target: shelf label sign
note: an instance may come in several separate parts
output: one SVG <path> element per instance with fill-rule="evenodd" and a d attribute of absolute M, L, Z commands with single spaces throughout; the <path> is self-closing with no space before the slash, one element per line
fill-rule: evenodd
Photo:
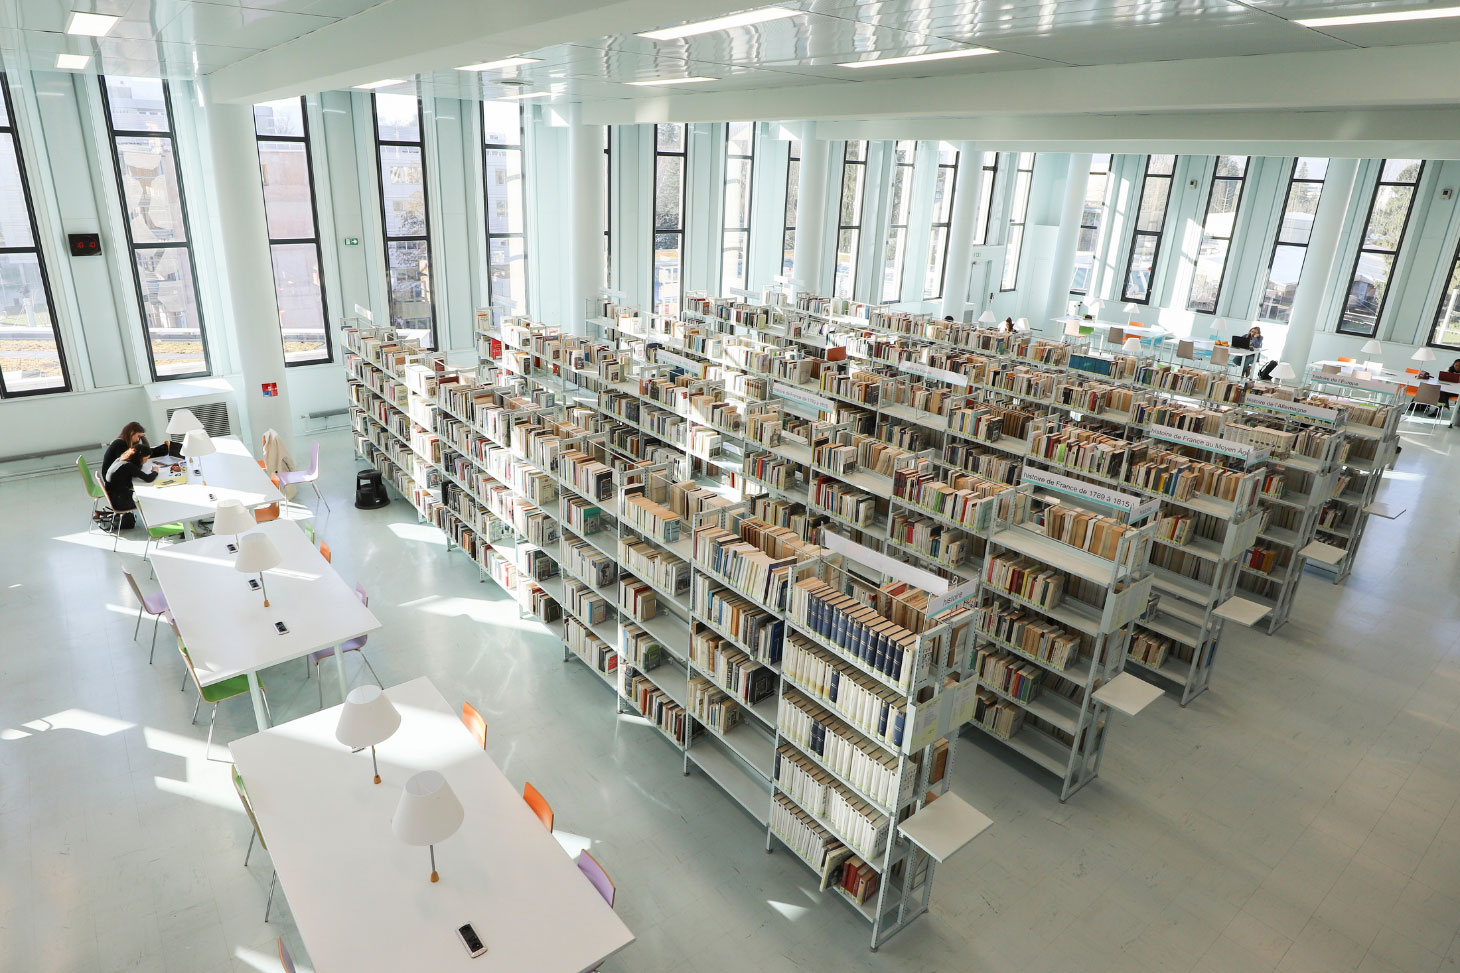
<path fill-rule="evenodd" d="M 1165 425 L 1151 424 L 1150 435 L 1154 438 L 1215 452 L 1241 459 L 1250 464 L 1266 460 L 1271 453 L 1268 449 L 1248 444 L 1226 440 L 1219 437 L 1202 434 Z"/>
<path fill-rule="evenodd" d="M 697 375 L 703 375 L 705 365 L 660 348 L 655 351 L 655 363 L 666 364 L 680 368 Z"/>
<path fill-rule="evenodd" d="M 1160 500 L 1131 495 L 1041 469 L 1032 467 L 1026 464 L 1021 475 L 1021 482 L 1046 488 L 1125 511 L 1129 522 L 1137 521 L 1155 512 L 1159 508 Z"/>
<path fill-rule="evenodd" d="M 899 365 L 902 370 L 966 388 L 970 383 L 967 377 L 957 372 L 933 368 L 925 364 L 917 362 L 904 362 Z"/>
<path fill-rule="evenodd" d="M 1248 394 L 1242 404 L 1306 417 L 1318 421 L 1333 424 L 1343 421 L 1347 410 L 1327 408 L 1267 395 L 1257 394 Z"/>
<path fill-rule="evenodd" d="M 927 615 L 932 617 L 960 604 L 977 594 L 980 582 L 975 580 L 966 582 L 955 587 L 949 588 L 944 594 L 931 596 L 928 602 Z"/>
<path fill-rule="evenodd" d="M 775 394 L 783 396 L 801 404 L 829 412 L 835 410 L 835 403 L 825 397 L 817 395 L 790 383 L 778 381 L 772 386 Z"/>
<path fill-rule="evenodd" d="M 874 569 L 897 580 L 923 589 L 933 595 L 940 595 L 948 591 L 948 582 L 937 575 L 901 561 L 850 540 L 826 529 L 823 533 L 823 546 L 835 553 L 840 553 L 858 563 Z"/>
<path fill-rule="evenodd" d="M 1397 394 L 1399 390 L 1399 385 L 1379 380 L 1364 379 L 1342 374 L 1327 373 L 1319 371 L 1311 374 L 1310 381 L 1318 383 L 1334 385 L 1392 395 Z"/>

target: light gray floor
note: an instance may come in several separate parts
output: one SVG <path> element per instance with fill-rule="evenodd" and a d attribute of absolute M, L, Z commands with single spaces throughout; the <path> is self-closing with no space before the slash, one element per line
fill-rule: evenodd
<path fill-rule="evenodd" d="M 398 502 L 379 512 L 351 508 L 354 463 L 345 433 L 325 436 L 325 490 L 335 510 L 319 523 L 343 575 L 364 582 L 385 625 L 367 648 L 386 685 L 428 674 L 452 701 L 473 700 L 490 719 L 490 752 L 516 784 L 531 779 L 555 806 L 559 829 L 585 837 L 619 886 L 618 909 L 638 940 L 605 970 L 830 970 L 877 966 L 910 970 L 1435 971 L 1460 969 L 1460 601 L 1456 597 L 1458 434 L 1445 429 L 1410 438 L 1383 497 L 1411 508 L 1398 522 L 1374 521 L 1357 571 L 1341 588 L 1310 574 L 1291 622 L 1276 638 L 1229 627 L 1211 690 L 1184 710 L 1165 697 L 1134 722 L 1116 717 L 1100 779 L 1061 806 L 1044 775 L 967 738 L 957 746 L 954 789 L 994 818 L 995 827 L 937 873 L 932 912 L 871 956 L 860 917 L 815 891 L 808 872 L 785 853 L 765 855 L 762 830 L 703 776 L 681 777 L 679 761 L 656 730 L 616 718 L 606 687 L 530 620 Z M 114 556 L 86 536 L 86 505 L 72 474 L 0 484 L 0 970 L 276 970 L 275 935 L 304 952 L 285 905 L 263 923 L 268 854 L 241 866 L 250 828 L 231 789 L 227 764 L 203 759 L 204 726 L 189 725 L 193 690 L 180 694 L 181 661 L 163 633 L 155 666 L 146 664 L 149 623 L 133 643 L 134 605 Z M 313 711 L 317 692 L 298 662 L 265 673 L 276 721 Z M 220 707 L 218 741 L 252 733 L 251 709 L 242 699 Z M 338 702 L 333 672 L 326 670 L 326 703 Z"/>

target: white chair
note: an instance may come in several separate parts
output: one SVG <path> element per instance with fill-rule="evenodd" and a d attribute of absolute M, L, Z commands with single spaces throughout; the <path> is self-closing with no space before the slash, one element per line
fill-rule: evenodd
<path fill-rule="evenodd" d="M 152 664 L 155 653 L 155 642 L 161 618 L 168 614 L 168 605 L 164 594 L 159 592 L 152 596 L 144 595 L 130 570 L 124 566 L 122 570 L 135 596 L 139 602 L 137 621 L 134 627 L 134 642 L 140 632 L 140 625 L 144 612 L 154 617 L 154 629 L 149 656 L 149 665 Z"/>
<path fill-rule="evenodd" d="M 285 488 L 299 484 L 309 484 L 327 510 L 331 509 L 316 484 L 320 474 L 320 445 L 318 441 L 314 441 L 312 445 L 310 468 L 303 471 L 281 471 L 277 474 L 281 488 Z"/>

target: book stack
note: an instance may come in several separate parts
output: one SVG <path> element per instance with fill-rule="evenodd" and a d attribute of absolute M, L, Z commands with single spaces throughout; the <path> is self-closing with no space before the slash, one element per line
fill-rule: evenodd
<path fill-rule="evenodd" d="M 642 671 L 650 671 L 659 667 L 663 662 L 668 651 L 662 643 L 653 636 L 634 625 L 626 625 L 624 629 L 624 657 L 627 662 Z"/>
<path fill-rule="evenodd" d="M 786 641 L 782 665 L 786 679 L 793 682 L 809 698 L 832 710 L 842 719 L 869 737 L 895 747 L 901 747 L 905 726 L 906 710 L 905 697 L 833 656 L 794 632 Z"/>
<path fill-rule="evenodd" d="M 918 639 L 916 634 L 865 603 L 843 594 L 817 578 L 806 578 L 794 585 L 791 596 L 791 617 L 803 627 L 869 669 L 879 673 L 890 683 L 905 688 L 913 682 L 915 669 L 921 676 Z"/>
<path fill-rule="evenodd" d="M 816 476 L 810 487 L 810 499 L 815 505 L 859 526 L 868 526 L 873 523 L 876 513 L 876 500 L 871 495 L 847 486 L 843 481 L 824 476 Z"/>
<path fill-rule="evenodd" d="M 978 649 L 975 659 L 975 669 L 981 681 L 1006 695 L 1025 702 L 1033 700 L 1039 691 L 1040 684 L 1045 670 L 1033 663 L 1001 650 Z"/>
<path fill-rule="evenodd" d="M 967 535 L 921 516 L 897 510 L 892 513 L 887 530 L 888 540 L 895 545 L 915 550 L 929 559 L 954 567 L 964 564 L 969 558 L 975 546 Z"/>
<path fill-rule="evenodd" d="M 773 447 L 781 444 L 782 416 L 777 407 L 776 411 L 753 412 L 746 415 L 745 422 L 745 437 L 766 446 Z"/>
<path fill-rule="evenodd" d="M 1114 387 L 1106 383 L 1082 380 L 1063 381 L 1055 388 L 1054 403 L 1079 412 L 1089 414 L 1099 414 L 1105 410 L 1110 394 Z"/>
<path fill-rule="evenodd" d="M 961 442 L 950 442 L 944 446 L 942 460 L 945 464 L 954 468 L 976 473 L 990 480 L 1011 485 L 1017 482 L 1022 468 L 1022 462 L 1003 453 L 992 451 L 984 447 Z"/>
<path fill-rule="evenodd" d="M 915 780 L 915 773 L 899 776 L 897 759 L 885 751 L 857 739 L 858 734 L 828 711 L 793 690 L 782 695 L 778 723 L 782 735 L 807 753 L 819 758 L 823 764 L 849 783 L 885 806 L 899 806 L 908 795 Z"/>
<path fill-rule="evenodd" d="M 1243 562 L 1245 566 L 1252 570 L 1265 574 L 1270 573 L 1278 564 L 1281 552 L 1275 548 L 1262 545 L 1254 545 L 1246 550 L 1243 555 Z"/>
<path fill-rule="evenodd" d="M 619 659 L 617 653 L 574 618 L 567 618 L 565 622 L 564 639 L 570 650 L 592 668 L 601 673 L 608 675 L 616 671 Z"/>
<path fill-rule="evenodd" d="M 574 580 L 569 580 L 565 586 L 565 599 L 567 610 L 590 625 L 598 625 L 607 621 L 612 606 L 608 599 L 592 589 Z"/>
<path fill-rule="evenodd" d="M 798 552 L 811 555 L 814 551 L 786 528 L 777 528 L 752 519 L 739 522 L 737 534 L 709 523 L 695 530 L 693 551 L 696 562 L 703 568 L 733 588 L 772 610 L 780 610 L 789 586 L 791 569 L 798 560 Z"/>
<path fill-rule="evenodd" d="M 1030 455 L 1054 464 L 1081 470 L 1114 479 L 1119 479 L 1130 457 L 1134 455 L 1132 444 L 1125 440 L 1106 435 L 1087 428 L 1066 425 L 1057 431 L 1035 433 L 1030 439 Z"/>
<path fill-rule="evenodd" d="M 559 472 L 562 478 L 572 484 L 580 493 L 594 500 L 602 501 L 611 498 L 614 491 L 612 468 L 587 453 L 577 450 L 566 450 L 559 457 Z"/>
<path fill-rule="evenodd" d="M 682 524 L 680 516 L 669 507 L 651 500 L 641 492 L 626 492 L 623 505 L 625 519 L 637 529 L 668 544 L 676 543 L 680 538 Z"/>
<path fill-rule="evenodd" d="M 742 467 L 746 475 L 758 480 L 775 489 L 788 490 L 796 481 L 796 464 L 770 453 L 747 453 L 743 460 Z"/>
<path fill-rule="evenodd" d="M 997 498 L 1010 489 L 1006 483 L 997 482 L 976 473 L 940 473 L 926 463 L 915 467 L 904 467 L 893 474 L 892 495 L 910 505 L 922 508 L 945 519 L 984 533 L 991 529 L 997 510 Z"/>
<path fill-rule="evenodd" d="M 976 626 L 984 634 L 1014 647 L 1026 655 L 1044 661 L 1049 667 L 1059 670 L 1067 670 L 1081 658 L 1085 638 L 1082 634 L 1071 630 L 1021 607 L 994 603 L 976 608 Z"/>
<path fill-rule="evenodd" d="M 696 632 L 691 641 L 691 660 L 731 697 L 747 705 L 754 705 L 777 691 L 774 671 L 754 660 L 745 653 L 709 631 Z"/>
<path fill-rule="evenodd" d="M 1048 537 L 1108 560 L 1115 560 L 1122 538 L 1133 529 L 1114 519 L 1055 502 L 1043 510 L 1043 533 Z"/>
<path fill-rule="evenodd" d="M 876 405 L 878 401 L 878 394 L 882 377 L 865 371 L 854 371 L 849 373 L 830 371 L 823 371 L 820 386 L 821 390 L 842 398 L 869 405 Z"/>
<path fill-rule="evenodd" d="M 1132 635 L 1128 653 L 1130 657 L 1152 668 L 1160 668 L 1165 661 L 1169 652 L 1173 646 L 1173 640 L 1144 629 L 1137 629 Z"/>
<path fill-rule="evenodd" d="M 948 417 L 948 428 L 956 432 L 991 442 L 999 440 L 1003 434 L 1003 410 L 988 405 L 970 406 L 954 408 Z"/>
<path fill-rule="evenodd" d="M 818 817 L 824 816 L 826 805 L 826 792 L 834 783 L 834 779 L 828 771 L 815 765 L 788 743 L 778 747 L 773 763 L 773 778 L 779 789 L 809 813 Z"/>
<path fill-rule="evenodd" d="M 624 574 L 619 579 L 619 605 L 624 612 L 636 620 L 645 621 L 655 617 L 659 610 L 657 593 L 653 587 L 632 575 Z"/>
<path fill-rule="evenodd" d="M 621 536 L 618 543 L 619 562 L 642 578 L 675 596 L 683 595 L 689 591 L 691 578 L 690 566 L 683 560 L 640 540 Z"/>
<path fill-rule="evenodd" d="M 869 803 L 834 782 L 826 790 L 826 816 L 837 832 L 845 837 L 850 847 L 869 858 L 880 856 L 886 845 L 889 833 L 888 818 Z"/>
<path fill-rule="evenodd" d="M 782 656 L 783 620 L 725 588 L 709 584 L 698 586 L 693 609 L 695 613 L 731 636 L 754 659 L 772 665 L 779 664 Z"/>
<path fill-rule="evenodd" d="M 1195 518 L 1186 514 L 1174 514 L 1160 517 L 1156 522 L 1155 539 L 1166 541 L 1174 545 L 1184 545 L 1190 542 L 1192 538 Z"/>
<path fill-rule="evenodd" d="M 611 584 L 616 576 L 617 565 L 611 557 L 584 541 L 570 537 L 565 537 L 561 546 L 563 564 L 568 572 L 596 587 L 601 587 Z"/>
<path fill-rule="evenodd" d="M 1024 719 L 1024 710 L 1018 707 L 1015 703 L 1003 700 L 989 690 L 980 688 L 976 694 L 975 720 L 996 736 L 1006 740 L 1012 738 L 1022 727 Z"/>
<path fill-rule="evenodd" d="M 689 720 L 685 711 L 644 675 L 635 675 L 629 682 L 626 691 L 629 702 L 636 707 L 639 713 L 683 747 L 687 742 L 689 730 L 688 724 Z"/>
<path fill-rule="evenodd" d="M 729 501 L 715 492 L 702 486 L 693 480 L 686 480 L 669 484 L 663 501 L 676 517 L 691 523 L 697 515 L 707 510 L 729 505 Z"/>
<path fill-rule="evenodd" d="M 995 589 L 1021 598 L 1045 609 L 1053 609 L 1060 604 L 1064 591 L 1064 575 L 1031 558 L 1011 553 L 1002 553 L 987 557 L 984 575 L 985 582 Z"/>
<path fill-rule="evenodd" d="M 692 715 L 713 732 L 723 735 L 741 723 L 740 705 L 711 681 L 701 677 L 691 676 L 688 687 L 690 710 Z"/>
<path fill-rule="evenodd" d="M 608 526 L 606 515 L 602 508 L 579 497 L 571 496 L 565 498 L 562 507 L 564 520 L 570 528 L 579 534 L 585 536 L 598 533 Z"/>
<path fill-rule="evenodd" d="M 792 799 L 783 794 L 776 794 L 773 798 L 770 816 L 770 829 L 791 848 L 794 853 L 818 870 L 826 869 L 839 852 L 846 853 L 845 846 L 811 816 L 795 804 Z"/>

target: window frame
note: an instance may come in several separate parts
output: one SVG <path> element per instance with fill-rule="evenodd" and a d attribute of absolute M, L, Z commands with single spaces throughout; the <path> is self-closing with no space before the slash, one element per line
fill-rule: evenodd
<path fill-rule="evenodd" d="M 123 228 L 127 244 L 151 382 L 186 380 L 211 376 L 213 372 L 206 321 L 199 293 L 196 260 L 193 250 L 185 183 L 175 136 L 170 86 L 166 79 L 158 79 L 162 89 L 168 128 L 166 133 L 126 129 L 118 130 L 115 126 L 107 90 L 107 74 L 97 74 L 122 216 Z M 122 177 L 117 141 L 119 137 L 146 138 L 166 138 L 171 145 L 177 179 L 178 201 L 183 223 L 183 242 L 148 243 L 143 249 L 182 249 L 186 251 L 193 280 L 193 299 L 198 318 L 204 370 L 165 375 L 158 374 L 137 258 L 138 246 L 133 236 L 127 205 L 126 189 Z"/>
<path fill-rule="evenodd" d="M 888 186 L 888 222 L 878 291 L 880 304 L 901 302 L 903 277 L 906 260 L 908 231 L 912 208 L 913 181 L 915 172 L 917 142 L 913 140 L 897 140 L 893 144 Z M 897 215 L 893 210 L 895 190 L 899 179 L 906 177 L 903 191 L 904 211 L 902 224 L 895 222 Z M 889 263 L 893 265 L 892 285 L 895 290 L 894 296 L 887 297 Z M 887 248 L 895 240 L 901 243 L 893 248 L 893 255 L 889 262 Z M 900 161 L 905 150 L 908 161 Z"/>
<path fill-rule="evenodd" d="M 1085 208 L 1082 204 L 1081 222 L 1077 234 L 1075 253 L 1076 261 L 1081 253 L 1079 246 L 1079 236 L 1085 231 L 1094 231 L 1096 235 L 1095 247 L 1091 252 L 1091 271 L 1085 287 L 1081 289 L 1074 286 L 1073 270 L 1068 292 L 1071 296 L 1088 297 L 1095 274 L 1095 267 L 1100 249 L 1099 235 L 1103 229 L 1106 213 L 1109 208 L 1113 169 L 1116 156 L 1114 153 L 1097 153 L 1092 155 L 1092 165 L 1086 176 L 1086 197 L 1089 192 L 1089 180 L 1098 175 L 1105 180 L 1099 209 L 1100 213 L 1099 221 L 1092 225 L 1085 222 Z M 1105 158 L 1104 170 L 1094 169 L 1094 159 L 1101 156 Z"/>
<path fill-rule="evenodd" d="M 1335 333 L 1351 336 L 1372 338 L 1377 334 L 1387 302 L 1394 271 L 1397 267 L 1399 255 L 1403 247 L 1418 195 L 1419 186 L 1425 172 L 1426 160 L 1415 160 L 1419 164 L 1413 182 L 1385 181 L 1384 170 L 1390 160 L 1386 157 L 1378 160 L 1377 178 L 1369 195 L 1364 224 L 1357 240 L 1358 245 L 1347 281 L 1341 293 L 1338 315 L 1335 325 Z M 1359 264 L 1366 252 L 1390 255 L 1392 259 L 1383 294 L 1375 311 L 1373 325 L 1368 331 L 1346 330 L 1343 325 L 1348 311 L 1349 297 L 1356 278 Z M 1410 187 L 1411 192 L 1395 247 L 1392 251 L 1383 249 L 1366 247 L 1365 245 L 1380 190 L 1386 186 Z"/>
<path fill-rule="evenodd" d="M 374 139 L 378 197 L 382 237 L 387 305 L 386 312 L 390 315 L 391 292 L 390 275 L 390 245 L 394 242 L 424 242 L 428 271 L 432 283 L 429 301 L 430 315 L 431 350 L 441 350 L 436 307 L 437 289 L 435 285 L 435 268 L 430 237 L 431 222 L 425 146 L 424 141 L 426 130 L 423 101 L 419 94 L 415 93 L 419 141 L 409 141 L 393 139 L 383 140 L 380 135 L 378 100 L 379 92 L 371 91 L 370 96 L 372 131 Z M 388 229 L 383 177 L 384 164 L 381 150 L 382 146 L 417 147 L 421 153 L 421 180 L 424 235 L 391 236 Z"/>
<path fill-rule="evenodd" d="M 63 393 L 74 391 L 52 293 L 38 226 L 36 220 L 34 203 L 25 167 L 24 156 L 16 128 L 13 101 L 10 94 L 8 75 L 0 71 L 0 86 L 5 112 L 5 122 L 0 127 L 0 136 L 8 136 L 11 140 L 31 233 L 32 247 L 0 247 L 0 255 L 14 253 L 34 253 L 36 257 L 62 377 L 61 386 L 11 392 L 5 385 L 3 370 L 0 370 L 0 400 L 16 399 L 48 394 Z"/>
<path fill-rule="evenodd" d="M 1171 173 L 1151 173 L 1151 162 L 1155 155 L 1147 154 L 1140 187 L 1137 194 L 1130 243 L 1125 264 L 1121 302 L 1150 306 L 1153 294 L 1156 274 L 1159 264 L 1166 223 L 1169 213 L 1175 174 L 1180 159 L 1180 155 L 1172 155 Z M 1151 178 L 1167 179 L 1168 187 L 1157 230 L 1140 230 L 1141 210 L 1144 199 L 1144 191 Z M 1155 244 L 1151 256 L 1150 273 L 1144 298 L 1137 298 L 1130 295 L 1131 273 L 1137 242 L 1141 237 L 1154 237 Z"/>
<path fill-rule="evenodd" d="M 1022 246 L 1024 239 L 1024 229 L 1027 224 L 1028 205 L 1032 190 L 1033 176 L 1037 153 L 1031 152 L 1016 153 L 1013 193 L 1018 193 L 1019 174 L 1028 173 L 1022 202 L 1017 208 L 1011 195 L 1010 216 L 1006 231 L 1004 261 L 1001 270 L 999 293 L 1005 293 L 1018 290 L 1018 278 L 1022 255 Z M 1015 236 L 1014 231 L 1017 226 L 1019 231 L 1017 245 L 1012 245 Z M 1022 218 L 1018 220 L 1013 219 L 1016 209 L 1022 212 Z M 1010 259 L 1012 255 L 1013 274 L 1009 276 Z M 1026 169 L 1022 164 L 1025 154 L 1029 163 Z"/>
<path fill-rule="evenodd" d="M 834 258 L 831 265 L 832 280 L 829 292 L 835 298 L 839 274 L 835 255 L 839 253 L 839 246 L 842 232 L 852 232 L 851 262 L 847 282 L 847 300 L 855 300 L 856 286 L 860 261 L 860 249 L 867 185 L 867 156 L 869 144 L 867 140 L 845 140 L 843 146 L 843 159 L 840 171 L 839 188 L 837 200 L 837 223 L 833 246 Z M 860 195 L 856 202 L 856 224 L 843 224 L 841 220 L 845 202 L 846 178 L 849 166 L 861 166 Z M 853 143 L 861 145 L 861 159 L 848 159 L 848 150 Z"/>
<path fill-rule="evenodd" d="M 795 237 L 799 220 L 799 178 L 801 162 L 801 139 L 790 139 L 788 143 L 788 150 L 783 211 L 781 275 L 790 279 L 794 272 L 794 257 L 788 262 L 786 256 L 788 250 L 794 255 Z M 796 194 L 796 206 L 792 207 L 789 203 L 793 190 Z M 789 236 L 791 244 L 789 248 L 785 245 Z M 794 186 L 792 177 L 793 169 L 796 177 Z"/>
<path fill-rule="evenodd" d="M 254 123 L 256 149 L 259 153 L 261 192 L 263 188 L 261 144 L 265 142 L 284 142 L 297 143 L 303 146 L 314 233 L 313 238 L 268 238 L 272 275 L 273 271 L 272 253 L 275 245 L 297 245 L 312 244 L 315 248 L 317 265 L 320 270 L 319 287 L 324 338 L 323 357 L 319 357 L 290 361 L 287 352 L 283 355 L 285 367 L 305 366 L 332 363 L 334 359 L 329 314 L 329 305 L 325 284 L 317 195 L 313 172 L 313 161 L 306 96 L 300 95 L 298 99 L 300 103 L 303 135 L 297 136 L 263 136 L 258 133 L 256 115 Z M 275 276 L 276 302 L 280 284 Z M 267 237 L 267 196 L 265 195 L 266 233 Z M 282 319 L 280 323 L 282 342 Z"/>
<path fill-rule="evenodd" d="M 727 240 L 731 234 L 738 235 L 742 241 L 742 260 L 744 272 L 738 289 L 746 290 L 749 282 L 751 234 L 754 210 L 754 178 L 756 149 L 758 142 L 758 125 L 754 122 L 725 122 L 724 127 L 725 146 L 724 157 L 724 170 L 722 174 L 720 260 L 719 289 L 722 294 L 728 294 L 725 272 L 724 258 Z M 749 163 L 744 194 L 745 223 L 743 227 L 729 227 L 729 214 L 726 205 L 730 186 L 729 167 L 732 159 L 745 161 Z M 750 150 L 748 154 L 731 153 L 730 129 L 733 124 L 745 124 L 749 126 L 750 136 Z"/>
<path fill-rule="evenodd" d="M 1227 270 L 1241 212 L 1241 206 L 1245 196 L 1246 180 L 1252 164 L 1252 156 L 1213 155 L 1213 173 L 1209 185 L 1207 201 L 1203 212 L 1202 231 L 1193 265 L 1192 279 L 1185 310 L 1214 315 L 1218 312 Z M 1200 266 L 1201 248 L 1209 239 L 1214 240 L 1224 239 L 1227 245 L 1223 258 L 1211 309 L 1193 306 L 1194 292 L 1197 281 L 1197 270 Z M 1207 222 L 1211 216 L 1211 208 L 1217 182 L 1238 182 L 1237 194 L 1232 213 L 1231 229 L 1228 236 L 1221 237 L 1207 231 Z M 1236 177 L 1219 175 L 1222 158 L 1242 158 L 1242 174 Z"/>
<path fill-rule="evenodd" d="M 929 247 L 930 254 L 937 238 L 942 237 L 941 259 L 936 293 L 928 294 L 925 279 L 923 300 L 941 300 L 946 288 L 946 274 L 948 255 L 948 245 L 951 235 L 951 223 L 958 185 L 958 166 L 961 156 L 961 150 L 953 150 L 952 163 L 941 162 L 941 150 L 935 147 L 935 151 L 940 153 L 938 162 L 934 171 L 934 189 L 940 170 L 950 169 L 948 188 L 947 221 L 930 220 Z"/>
<path fill-rule="evenodd" d="M 978 202 L 978 209 L 983 210 L 982 224 L 972 241 L 972 246 L 984 246 L 989 244 L 994 208 L 994 194 L 999 171 L 999 152 L 984 152 L 981 159 L 982 179 L 980 185 L 980 198 Z M 982 160 L 992 157 L 992 163 L 987 163 Z M 978 211 L 976 210 L 974 219 L 978 222 Z"/>
<path fill-rule="evenodd" d="M 677 246 L 679 270 L 677 310 L 673 313 L 683 312 L 685 293 L 684 269 L 686 264 L 687 224 L 687 184 L 689 180 L 689 146 L 691 134 L 688 122 L 673 123 L 655 123 L 652 128 L 653 148 L 653 167 L 651 172 L 650 215 L 650 243 L 649 290 L 652 313 L 660 313 L 657 295 L 656 270 L 653 259 L 656 238 L 661 235 L 673 235 L 677 237 Z M 664 157 L 674 157 L 681 159 L 681 173 L 677 211 L 678 219 L 675 229 L 661 229 L 656 224 L 660 161 Z M 678 151 L 661 149 L 659 131 L 663 124 L 678 125 L 682 130 L 681 147 Z"/>
<path fill-rule="evenodd" d="M 522 249 L 522 268 L 523 292 L 520 296 L 521 315 L 530 315 L 529 258 L 526 180 L 528 172 L 525 149 L 525 126 L 526 104 L 517 101 L 518 143 L 514 145 L 502 143 L 488 142 L 484 123 L 482 133 L 481 150 L 483 154 L 483 194 L 486 241 L 486 265 L 487 303 L 495 318 L 496 308 L 493 279 L 492 242 L 498 239 L 520 239 Z M 492 232 L 492 217 L 486 206 L 491 198 L 486 161 L 486 153 L 493 150 L 518 153 L 521 184 L 518 189 L 518 201 L 522 211 L 521 216 L 522 228 L 520 232 Z M 515 316 L 519 313 L 514 305 L 510 313 Z M 489 102 L 484 99 L 483 106 Z"/>
<path fill-rule="evenodd" d="M 1301 275 L 1306 265 L 1307 252 L 1311 243 L 1312 227 L 1309 228 L 1308 239 L 1300 244 L 1282 241 L 1282 229 L 1287 217 L 1294 185 L 1298 183 L 1316 183 L 1319 187 L 1319 194 L 1315 202 L 1315 213 L 1322 200 L 1322 194 L 1326 185 L 1327 165 L 1322 179 L 1300 178 L 1296 175 L 1300 159 L 1316 157 L 1294 157 L 1281 199 L 1281 204 L 1277 214 L 1277 223 L 1274 233 L 1273 243 L 1258 299 L 1258 303 L 1254 316 L 1259 323 L 1291 324 L 1291 306 L 1285 321 L 1263 316 L 1263 308 L 1273 269 L 1279 250 L 1284 247 L 1302 248 L 1303 258 L 1298 267 L 1298 280 L 1295 284 L 1295 289 L 1301 281 Z"/>
<path fill-rule="evenodd" d="M 604 125 L 604 232 L 604 289 L 613 289 L 612 215 L 613 181 L 612 126 Z"/>

